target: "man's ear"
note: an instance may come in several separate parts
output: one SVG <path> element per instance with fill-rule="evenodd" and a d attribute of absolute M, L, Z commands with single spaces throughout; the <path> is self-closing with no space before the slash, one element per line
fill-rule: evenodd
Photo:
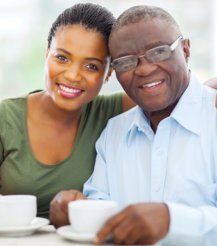
<path fill-rule="evenodd" d="M 187 63 L 188 63 L 190 56 L 190 40 L 188 39 L 184 39 L 183 41 L 182 39 L 182 43 L 185 59 Z"/>

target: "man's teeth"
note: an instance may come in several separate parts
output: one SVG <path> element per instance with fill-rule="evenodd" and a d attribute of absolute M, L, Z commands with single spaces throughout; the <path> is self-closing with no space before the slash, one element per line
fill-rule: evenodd
<path fill-rule="evenodd" d="M 156 86 L 160 84 L 161 82 L 162 81 L 157 81 L 155 82 L 150 83 L 142 86 L 144 87 L 148 87 L 148 88 Z"/>
<path fill-rule="evenodd" d="M 80 89 L 76 89 L 63 86 L 64 85 L 59 85 L 60 89 L 68 93 L 77 93 L 82 91 Z"/>

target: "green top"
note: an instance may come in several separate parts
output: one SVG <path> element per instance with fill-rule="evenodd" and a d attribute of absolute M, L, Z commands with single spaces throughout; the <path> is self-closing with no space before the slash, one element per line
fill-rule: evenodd
<path fill-rule="evenodd" d="M 45 165 L 37 160 L 33 154 L 29 142 L 27 127 L 27 96 L 11 99 L 5 99 L 0 104 L 0 194 L 32 194 L 37 196 L 38 208 L 38 216 L 43 217 L 48 217 L 49 209 L 49 203 L 56 193 L 62 190 L 71 189 L 76 189 L 81 191 L 84 183 L 92 173 L 96 155 L 95 150 L 95 143 L 101 132 L 110 118 L 122 112 L 122 93 L 108 96 L 99 96 L 85 107 L 82 113 L 79 127 L 74 146 L 70 155 L 63 161 L 56 165 Z"/>

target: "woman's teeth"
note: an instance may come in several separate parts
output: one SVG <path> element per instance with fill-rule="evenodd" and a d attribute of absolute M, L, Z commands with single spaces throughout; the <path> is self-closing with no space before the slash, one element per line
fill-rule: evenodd
<path fill-rule="evenodd" d="M 70 88 L 62 85 L 59 85 L 60 89 L 68 93 L 77 93 L 82 91 L 79 89 Z"/>

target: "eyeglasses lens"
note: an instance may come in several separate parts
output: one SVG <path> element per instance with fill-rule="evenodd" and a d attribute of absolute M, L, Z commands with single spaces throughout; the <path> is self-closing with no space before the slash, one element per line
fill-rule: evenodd
<path fill-rule="evenodd" d="M 158 62 L 163 61 L 167 59 L 171 56 L 172 53 L 170 47 L 168 46 L 160 46 L 162 47 L 158 47 L 147 51 L 145 55 L 145 57 L 146 57 L 148 61 L 153 62 Z"/>
<path fill-rule="evenodd" d="M 179 36 L 174 42 L 174 43 L 169 46 L 170 45 L 164 45 L 148 50 L 144 55 L 140 56 L 131 55 L 123 57 L 117 59 L 112 62 L 112 65 L 115 70 L 119 72 L 123 72 L 128 71 L 135 68 L 138 64 L 139 63 L 139 59 L 142 57 L 148 60 L 149 62 L 154 63 L 160 62 L 165 60 L 171 57 L 172 53 L 173 50 L 177 47 L 179 39 L 182 39 L 182 36 Z"/>

